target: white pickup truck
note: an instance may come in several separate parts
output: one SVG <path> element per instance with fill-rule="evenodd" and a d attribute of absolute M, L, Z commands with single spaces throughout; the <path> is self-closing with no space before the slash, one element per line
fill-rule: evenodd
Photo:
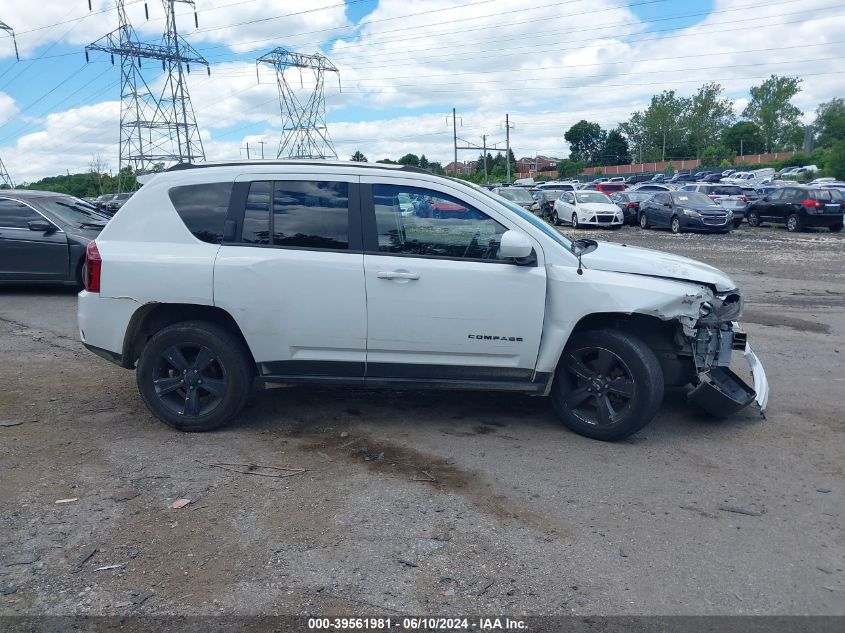
<path fill-rule="evenodd" d="M 737 324 L 744 301 L 734 282 L 721 271 L 693 260 L 629 246 L 571 239 L 514 203 L 463 182 L 407 167 L 320 161 L 271 161 L 184 166 L 153 176 L 119 211 L 88 249 L 78 308 L 79 329 L 84 344 L 92 351 L 135 372 L 140 394 L 154 416 L 184 432 L 218 428 L 238 414 L 255 384 L 292 383 L 513 391 L 549 397 L 564 424 L 581 435 L 616 441 L 644 427 L 660 408 L 665 386 L 688 386 L 690 400 L 717 415 L 727 415 L 755 402 L 764 410 L 769 392 L 764 372 Z M 753 373 L 753 389 L 729 369 L 733 351 L 744 353 Z"/>

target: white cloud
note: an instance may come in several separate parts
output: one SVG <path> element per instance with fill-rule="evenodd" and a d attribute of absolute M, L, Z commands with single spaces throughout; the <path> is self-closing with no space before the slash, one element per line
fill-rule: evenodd
<path fill-rule="evenodd" d="M 716 0 L 713 13 L 681 31 L 666 31 L 672 22 L 642 23 L 621 0 L 495 0 L 428 0 L 424 3 L 382 0 L 354 31 L 337 29 L 347 25 L 344 8 L 335 0 L 307 3 L 271 0 L 198 0 L 200 30 L 195 32 L 192 16 L 179 15 L 180 31 L 212 61 L 212 77 L 194 71 L 188 81 L 208 159 L 237 158 L 246 139 L 268 141 L 264 152 L 275 154 L 282 122 L 272 70 L 263 68 L 259 85 L 253 61 L 232 61 L 230 50 L 260 53 L 280 44 L 306 53 L 320 48 L 340 68 L 343 90 L 339 94 L 332 76 L 326 78 L 329 130 L 341 159 L 360 149 L 372 160 L 414 152 L 445 163 L 452 160 L 451 126 L 446 119 L 454 106 L 464 121 L 458 136 L 478 145 L 485 133 L 491 143 L 504 140 L 503 118 L 507 111 L 515 124 L 511 142 L 516 155 L 567 155 L 563 132 L 583 117 L 610 128 L 647 104 L 652 94 L 670 88 L 686 96 L 707 80 L 721 82 L 739 114 L 748 100 L 748 88 L 774 73 L 804 76 L 802 91 L 795 100 L 809 122 L 819 102 L 845 94 L 845 80 L 837 62 L 845 57 L 845 41 L 835 35 L 845 31 L 845 15 L 830 7 L 830 0 L 808 0 L 798 3 L 775 0 L 763 6 L 758 0 Z M 7 164 L 34 178 L 86 164 L 96 148 L 116 166 L 117 103 L 94 104 L 95 121 L 77 120 L 82 108 L 55 113 L 45 120 L 43 132 L 22 136 L 15 144 L 0 151 Z M 20 3 L 13 25 L 20 33 L 21 52 L 42 51 L 54 40 L 84 45 L 117 26 L 114 10 L 42 31 L 25 31 L 85 13 L 84 0 L 46 0 L 39 5 Z M 162 27 L 160 2 L 149 0 L 151 19 L 145 23 L 141 1 L 126 7 L 143 37 L 152 38 Z M 0 94 L 0 120 L 16 120 L 14 100 Z M 72 133 L 80 141 L 56 145 L 57 131 L 65 125 L 79 125 Z M 316 8 L 322 9 L 278 19 L 253 21 Z M 666 16 L 696 11 L 672 5 Z M 110 6 L 109 0 L 98 0 L 94 9 Z M 298 83 L 297 71 L 289 71 L 291 84 Z M 474 158 L 473 152 L 461 152 L 460 159 Z"/>

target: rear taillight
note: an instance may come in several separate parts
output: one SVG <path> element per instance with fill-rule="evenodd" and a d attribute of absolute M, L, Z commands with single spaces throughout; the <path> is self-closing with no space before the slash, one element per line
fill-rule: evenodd
<path fill-rule="evenodd" d="M 100 285 L 102 260 L 95 241 L 92 241 L 87 245 L 83 279 L 85 291 L 100 293 Z"/>
<path fill-rule="evenodd" d="M 626 208 L 629 209 L 635 209 L 639 208 L 639 204 L 635 202 L 630 202 L 626 204 Z"/>
<path fill-rule="evenodd" d="M 747 203 L 748 201 L 748 200 L 747 196 L 743 195 L 740 195 L 739 197 L 739 201 L 743 203 Z"/>
<path fill-rule="evenodd" d="M 823 208 L 824 206 L 822 202 L 820 201 L 810 199 L 806 199 L 802 202 L 802 206 L 812 208 Z"/>
<path fill-rule="evenodd" d="M 720 196 L 718 195 L 709 195 L 708 197 L 715 202 L 717 202 L 721 200 Z"/>

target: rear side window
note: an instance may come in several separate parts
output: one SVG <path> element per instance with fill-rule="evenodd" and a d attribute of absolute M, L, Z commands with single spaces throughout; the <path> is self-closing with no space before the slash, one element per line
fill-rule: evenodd
<path fill-rule="evenodd" d="M 176 186 L 169 190 L 169 196 L 173 205 L 181 219 L 194 236 L 205 242 L 218 244 L 223 241 L 223 233 L 233 186 L 232 182 Z"/>
<path fill-rule="evenodd" d="M 349 184 L 344 182 L 304 181 L 257 181 L 251 182 L 245 206 L 242 233 L 242 242 L 248 244 L 301 248 L 344 250 L 349 247 Z"/>

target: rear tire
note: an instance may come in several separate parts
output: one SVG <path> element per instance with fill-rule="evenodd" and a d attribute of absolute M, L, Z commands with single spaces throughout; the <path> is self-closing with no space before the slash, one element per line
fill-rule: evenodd
<path fill-rule="evenodd" d="M 598 440 L 615 441 L 623 439 L 645 427 L 653 418 L 662 403 L 664 388 L 664 377 L 659 361 L 652 350 L 640 338 L 615 330 L 593 330 L 578 334 L 563 352 L 556 374 L 551 394 L 553 406 L 564 425 L 576 433 Z"/>
<path fill-rule="evenodd" d="M 735 229 L 739 229 L 742 223 L 742 219 L 738 219 L 740 220 L 734 220 L 733 223 L 733 228 Z"/>
<path fill-rule="evenodd" d="M 204 321 L 187 321 L 168 326 L 156 333 L 145 346 L 137 365 L 136 378 L 140 395 L 152 414 L 171 427 L 187 432 L 209 431 L 223 426 L 240 412 L 252 390 L 253 380 L 253 363 L 242 342 L 225 329 L 213 323 Z"/>
<path fill-rule="evenodd" d="M 800 218 L 797 214 L 793 213 L 787 217 L 786 225 L 788 232 L 798 232 L 802 230 L 803 226 Z"/>
<path fill-rule="evenodd" d="M 556 210 L 552 212 L 552 223 L 555 227 L 556 226 L 560 225 L 560 220 Z"/>
<path fill-rule="evenodd" d="M 839 223 L 828 227 L 829 231 L 832 232 L 840 232 L 843 230 L 843 226 L 845 226 L 844 222 L 839 222 Z"/>

